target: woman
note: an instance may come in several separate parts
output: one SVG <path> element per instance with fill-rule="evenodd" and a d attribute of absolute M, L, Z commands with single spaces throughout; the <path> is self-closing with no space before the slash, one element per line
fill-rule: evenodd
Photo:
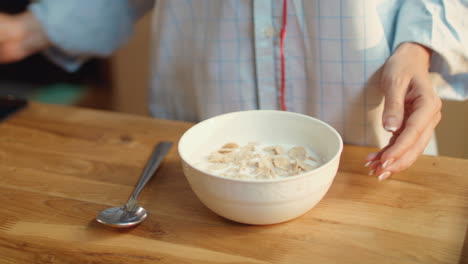
<path fill-rule="evenodd" d="M 251 109 L 280 109 L 298 112 L 317 117 L 333 125 L 340 133 L 346 143 L 383 147 L 381 151 L 368 154 L 366 166 L 381 180 L 409 167 L 426 148 L 426 153 L 435 154 L 433 131 L 441 117 L 441 103 L 430 80 L 429 68 L 431 61 L 434 69 L 453 75 L 459 74 L 468 69 L 467 33 L 463 26 L 466 22 L 467 4 L 461 1 L 436 1 L 414 0 L 409 1 L 347 0 L 337 1 L 253 0 L 161 1 L 156 2 L 154 10 L 151 97 L 151 111 L 154 117 L 196 121 L 227 112 Z M 72 71 L 88 58 L 94 56 L 108 56 L 130 37 L 133 22 L 153 5 L 152 1 L 139 0 L 63 1 L 41 0 L 31 5 L 27 13 L 14 17 L 0 16 L 0 24 L 7 24 L 14 32 L 2 34 L 0 58 L 5 62 L 17 60 L 34 52 L 41 51 L 58 64 Z M 457 94 L 467 95 L 463 85 Z"/>

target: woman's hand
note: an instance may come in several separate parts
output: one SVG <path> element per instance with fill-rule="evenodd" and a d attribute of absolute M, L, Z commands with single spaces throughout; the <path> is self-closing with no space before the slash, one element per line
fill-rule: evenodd
<path fill-rule="evenodd" d="M 378 175 L 379 180 L 386 179 L 394 173 L 404 170 L 412 165 L 423 152 L 432 137 L 434 129 L 441 119 L 441 108 L 442 104 L 431 83 L 429 77 L 430 50 L 416 43 L 402 43 L 384 65 L 381 77 L 380 84 L 385 96 L 385 102 L 382 122 L 385 129 L 394 134 L 388 145 L 378 152 L 368 154 L 366 165 L 370 167 L 370 174 Z"/>
<path fill-rule="evenodd" d="M 10 63 L 18 61 L 32 54 L 48 47 L 50 43 L 40 23 L 31 12 L 24 12 L 24 13 L 17 15 L 0 14 L 0 63 Z"/>

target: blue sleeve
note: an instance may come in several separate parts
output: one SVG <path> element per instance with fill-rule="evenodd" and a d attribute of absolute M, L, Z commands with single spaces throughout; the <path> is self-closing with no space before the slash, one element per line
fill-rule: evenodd
<path fill-rule="evenodd" d="M 468 71 L 468 0 L 403 0 L 397 17 L 394 41 L 393 46 L 393 52 L 401 43 L 408 42 L 415 42 L 423 45 L 433 50 L 435 56 L 440 56 L 448 68 L 450 74 L 459 74 Z"/>
<path fill-rule="evenodd" d="M 446 83 L 440 85 L 435 83 L 439 95 L 443 98 L 455 100 L 468 100 L 468 94 L 468 0 L 402 0 L 399 12 L 397 17 L 394 40 L 392 50 L 395 51 L 398 46 L 405 42 L 415 42 L 432 49 L 433 53 L 431 61 L 431 71 L 440 73 Z"/>
<path fill-rule="evenodd" d="M 94 57 L 101 57 L 108 56 L 122 45 L 131 37 L 135 21 L 153 6 L 155 0 L 69 0 L 65 1 L 57 0 L 41 0 L 33 3 L 29 6 L 29 10 L 34 14 L 43 27 L 48 37 L 52 43 L 52 47 L 44 52 L 47 57 L 57 64 L 69 71 L 73 71 L 79 68 L 80 65 L 89 58 Z"/>

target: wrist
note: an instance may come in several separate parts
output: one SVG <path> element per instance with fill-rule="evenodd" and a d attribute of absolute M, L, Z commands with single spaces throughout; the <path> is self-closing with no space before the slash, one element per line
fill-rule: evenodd
<path fill-rule="evenodd" d="M 400 44 L 395 51 L 394 55 L 392 56 L 407 58 L 411 58 L 418 66 L 422 66 L 425 70 L 429 70 L 431 56 L 432 54 L 432 50 L 420 44 L 412 42 L 407 42 Z"/>

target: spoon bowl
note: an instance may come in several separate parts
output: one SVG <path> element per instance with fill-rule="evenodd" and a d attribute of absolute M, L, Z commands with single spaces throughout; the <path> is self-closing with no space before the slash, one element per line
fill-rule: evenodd
<path fill-rule="evenodd" d="M 109 208 L 102 211 L 97 215 L 96 220 L 100 223 L 117 228 L 121 228 L 130 227 L 138 224 L 145 220 L 147 216 L 147 211 L 142 207 L 138 205 L 135 211 L 128 211 L 125 206 Z"/>
<path fill-rule="evenodd" d="M 137 198 L 144 187 L 159 167 L 162 161 L 173 144 L 170 142 L 162 142 L 157 145 L 152 154 L 132 194 L 125 205 L 118 207 L 109 208 L 102 211 L 96 216 L 96 220 L 100 223 L 113 227 L 121 228 L 134 226 L 144 221 L 147 216 L 147 211 L 137 203 Z"/>

